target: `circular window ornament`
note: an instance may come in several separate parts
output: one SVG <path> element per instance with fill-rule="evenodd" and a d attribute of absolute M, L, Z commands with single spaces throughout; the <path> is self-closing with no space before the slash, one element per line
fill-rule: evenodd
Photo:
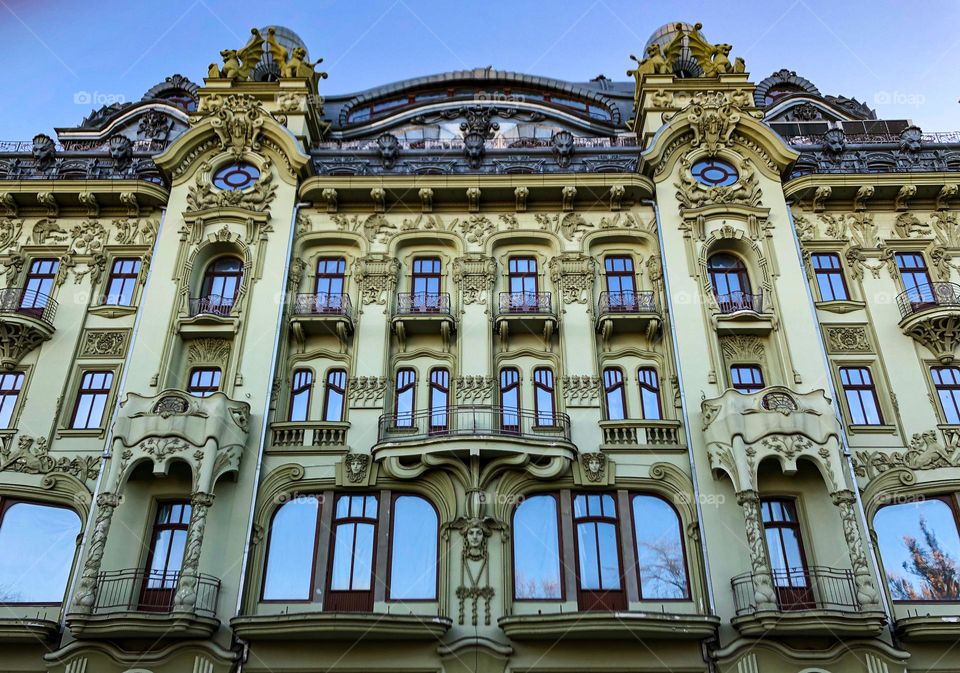
<path fill-rule="evenodd" d="M 738 180 L 739 175 L 735 167 L 728 163 L 717 159 L 698 160 L 691 168 L 691 172 L 694 178 L 700 183 L 710 187 L 726 187 L 734 184 Z"/>
<path fill-rule="evenodd" d="M 245 162 L 235 162 L 226 165 L 220 168 L 214 173 L 212 181 L 214 186 L 220 190 L 229 191 L 237 191 L 245 189 L 253 185 L 260 178 L 260 170 L 255 166 Z"/>

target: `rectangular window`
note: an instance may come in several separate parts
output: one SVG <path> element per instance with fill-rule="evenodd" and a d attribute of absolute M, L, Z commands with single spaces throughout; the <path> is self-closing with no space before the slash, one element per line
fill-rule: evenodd
<path fill-rule="evenodd" d="M 288 417 L 288 420 L 292 422 L 302 422 L 308 419 L 313 380 L 313 374 L 311 370 L 307 369 L 298 369 L 294 371 L 291 392 L 291 398 Z"/>
<path fill-rule="evenodd" d="M 338 313 L 342 310 L 345 278 L 345 260 L 341 258 L 323 258 L 318 260 L 315 285 L 316 303 L 317 311 L 321 313 L 327 312 Z"/>
<path fill-rule="evenodd" d="M 762 371 L 759 366 L 751 365 L 736 365 L 731 367 L 731 383 L 733 388 L 738 391 L 745 394 L 755 393 L 761 390 L 765 387 Z"/>
<path fill-rule="evenodd" d="M 779 499 L 763 499 L 761 503 L 761 510 L 766 542 L 774 584 L 776 588 L 781 609 L 788 610 L 810 609 L 816 606 L 810 587 L 802 541 L 795 503 L 791 500 Z"/>
<path fill-rule="evenodd" d="M 604 261 L 608 296 L 608 305 L 611 311 L 636 311 L 638 303 L 636 293 L 633 258 L 626 256 L 607 256 Z"/>
<path fill-rule="evenodd" d="M 344 415 L 344 404 L 347 375 L 345 370 L 341 369 L 334 369 L 327 372 L 325 392 L 324 411 L 323 420 L 329 422 L 339 422 L 343 421 Z"/>
<path fill-rule="evenodd" d="M 931 281 L 923 255 L 919 253 L 909 252 L 895 253 L 897 265 L 907 298 L 915 309 L 935 302 Z"/>
<path fill-rule="evenodd" d="M 573 517 L 577 554 L 578 600 L 580 610 L 607 609 L 622 609 L 626 607 L 625 595 L 623 591 L 618 538 L 618 518 L 613 495 L 608 494 L 578 494 L 573 497 Z"/>
<path fill-rule="evenodd" d="M 100 428 L 102 424 L 107 401 L 111 390 L 114 374 L 110 371 L 87 371 L 82 374 L 81 381 L 70 425 L 71 429 L 91 429 Z"/>
<path fill-rule="evenodd" d="M 430 374 L 429 412 L 430 418 L 430 433 L 436 433 L 445 432 L 448 428 L 449 373 L 446 368 L 434 368 Z"/>
<path fill-rule="evenodd" d="M 625 397 L 623 372 L 618 368 L 606 368 L 603 373 L 605 399 L 606 405 L 607 420 L 622 420 L 626 419 L 626 402 Z"/>
<path fill-rule="evenodd" d="M 662 414 L 660 396 L 660 390 L 658 376 L 655 369 L 646 367 L 640 369 L 638 373 L 638 377 L 640 392 L 642 418 L 649 420 L 662 420 Z"/>
<path fill-rule="evenodd" d="M 949 424 L 960 424 L 960 368 L 954 367 L 933 367 L 930 372 L 935 386 L 945 422 Z"/>
<path fill-rule="evenodd" d="M 535 404 L 535 410 L 536 422 L 538 426 L 556 426 L 555 411 L 555 398 L 554 379 L 552 370 L 548 368 L 538 368 L 534 370 Z"/>
<path fill-rule="evenodd" d="M 43 314 L 52 291 L 59 266 L 59 259 L 37 259 L 32 261 L 28 273 L 20 301 L 20 311 L 40 318 Z"/>
<path fill-rule="evenodd" d="M 826 301 L 848 300 L 849 297 L 842 269 L 839 255 L 832 253 L 820 253 L 811 255 L 811 263 L 814 270 L 821 300 Z"/>
<path fill-rule="evenodd" d="M 407 368 L 397 370 L 394 409 L 396 427 L 412 427 L 415 408 L 415 397 L 416 375 L 415 370 Z"/>
<path fill-rule="evenodd" d="M 844 367 L 839 369 L 841 381 L 848 407 L 852 424 L 859 425 L 882 425 L 883 421 L 878 398 L 869 367 Z"/>
<path fill-rule="evenodd" d="M 171 608 L 182 564 L 191 513 L 191 505 L 187 502 L 160 502 L 151 536 L 149 555 L 140 602 L 140 610 L 165 610 Z"/>
<path fill-rule="evenodd" d="M 532 257 L 513 257 L 508 260 L 508 276 L 509 312 L 536 312 L 541 309 L 538 297 L 538 271 L 537 260 Z"/>
<path fill-rule="evenodd" d="M 326 602 L 324 607 L 329 610 L 348 611 L 368 611 L 372 609 L 373 597 L 373 580 L 378 508 L 377 497 L 370 495 L 342 495 L 336 501 L 332 531 L 332 550 Z"/>
<path fill-rule="evenodd" d="M 137 282 L 141 266 L 141 260 L 134 258 L 123 258 L 114 260 L 111 270 L 103 302 L 107 305 L 132 306 Z"/>
<path fill-rule="evenodd" d="M 187 392 L 192 395 L 198 397 L 208 397 L 219 390 L 221 379 L 221 370 L 218 368 L 193 368 L 190 372 L 189 382 Z"/>
<path fill-rule="evenodd" d="M 0 428 L 4 429 L 10 428 L 13 420 L 13 416 L 21 389 L 24 381 L 24 374 L 21 372 L 11 372 L 9 373 L 0 374 Z"/>
<path fill-rule="evenodd" d="M 418 258 L 413 261 L 411 280 L 411 306 L 414 311 L 423 312 L 438 312 L 441 308 L 440 302 L 441 282 L 441 261 L 437 258 Z"/>
<path fill-rule="evenodd" d="M 516 368 L 503 368 L 500 373 L 500 418 L 502 431 L 518 433 L 520 429 L 520 418 L 519 414 L 520 408 L 519 374 Z"/>

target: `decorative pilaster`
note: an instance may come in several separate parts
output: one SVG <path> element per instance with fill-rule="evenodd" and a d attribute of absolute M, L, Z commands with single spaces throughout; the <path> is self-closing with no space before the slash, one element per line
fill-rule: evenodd
<path fill-rule="evenodd" d="M 777 609 L 777 603 L 772 583 L 771 572 L 769 567 L 765 545 L 758 492 L 751 490 L 737 492 L 737 502 L 742 508 L 744 517 L 747 540 L 750 553 L 755 595 L 754 599 L 757 611 Z"/>
<path fill-rule="evenodd" d="M 96 500 L 97 512 L 87 554 L 78 583 L 72 610 L 76 612 L 87 614 L 91 613 L 96 602 L 99 575 L 107 537 L 115 509 L 119 504 L 120 500 L 119 496 L 113 493 L 106 492 L 99 495 Z"/>
<path fill-rule="evenodd" d="M 199 561 L 209 507 L 213 504 L 214 495 L 210 493 L 197 492 L 191 496 L 191 514 L 178 585 L 174 601 L 174 611 L 193 612 L 196 605 L 197 597 Z"/>
<path fill-rule="evenodd" d="M 839 509 L 844 533 L 855 581 L 858 600 L 862 609 L 880 609 L 878 593 L 871 576 L 858 523 L 855 494 L 850 490 L 844 489 L 831 494 L 832 501 Z"/>

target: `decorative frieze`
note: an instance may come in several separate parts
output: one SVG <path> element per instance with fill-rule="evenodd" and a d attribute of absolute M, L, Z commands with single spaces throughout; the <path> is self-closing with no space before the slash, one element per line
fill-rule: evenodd
<path fill-rule="evenodd" d="M 400 266 L 399 262 L 394 258 L 381 254 L 371 254 L 357 260 L 354 264 L 353 270 L 360 290 L 360 299 L 362 304 L 374 304 L 385 305 L 389 294 L 395 290 Z"/>
<path fill-rule="evenodd" d="M 455 379 L 455 394 L 458 405 L 479 405 L 488 404 L 491 398 L 493 389 L 493 381 L 492 377 L 466 375 Z"/>
<path fill-rule="evenodd" d="M 87 329 L 82 336 L 79 357 L 98 358 L 122 358 L 126 354 L 129 336 L 129 332 L 125 330 Z"/>
<path fill-rule="evenodd" d="M 960 468 L 960 445 L 953 443 L 941 444 L 935 431 L 931 431 L 916 433 L 911 437 L 909 448 L 905 451 L 885 451 L 879 450 L 871 451 L 863 450 L 854 452 L 854 469 L 858 477 L 871 480 L 892 469 L 906 469 L 912 472 L 942 468 Z"/>
<path fill-rule="evenodd" d="M 599 376 L 581 375 L 563 376 L 561 383 L 561 388 L 564 398 L 567 407 L 588 407 L 597 406 L 600 392 L 600 380 Z"/>
<path fill-rule="evenodd" d="M 17 438 L 14 449 L 12 437 L 4 437 L 0 443 L 0 471 L 8 471 L 40 475 L 59 473 L 71 475 L 82 481 L 90 481 L 96 479 L 99 471 L 100 456 L 63 456 L 55 457 L 50 455 L 46 437 L 33 437 L 21 434 Z"/>
<path fill-rule="evenodd" d="M 453 265 L 453 279 L 460 289 L 463 305 L 482 304 L 487 302 L 488 294 L 495 278 L 496 270 L 496 263 L 494 259 L 485 255 L 469 253 L 455 259 Z"/>
<path fill-rule="evenodd" d="M 847 353 L 869 353 L 873 350 L 866 326 L 860 325 L 852 326 L 824 326 L 824 330 L 828 352 L 840 354 Z"/>
<path fill-rule="evenodd" d="M 388 381 L 385 377 L 368 376 L 352 377 L 348 382 L 347 391 L 350 408 L 376 408 L 381 407 Z"/>

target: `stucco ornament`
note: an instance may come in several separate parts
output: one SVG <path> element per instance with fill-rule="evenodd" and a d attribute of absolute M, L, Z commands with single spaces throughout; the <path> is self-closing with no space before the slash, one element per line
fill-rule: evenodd
<path fill-rule="evenodd" d="M 463 305 L 483 304 L 487 302 L 489 292 L 495 279 L 496 265 L 494 258 L 481 254 L 469 253 L 454 260 L 453 269 L 453 277 L 455 282 L 460 288 Z"/>
<path fill-rule="evenodd" d="M 56 157 L 56 145 L 52 138 L 44 134 L 38 134 L 33 138 L 31 152 L 34 160 L 34 164 L 37 169 L 41 171 L 46 171 L 53 167 Z"/>
<path fill-rule="evenodd" d="M 251 31 L 251 37 L 245 46 L 240 49 L 224 49 L 219 52 L 224 64 L 219 68 L 214 64 L 209 65 L 208 78 L 221 78 L 236 81 L 241 81 L 249 79 L 263 55 L 263 38 L 259 30 L 254 27 Z"/>
<path fill-rule="evenodd" d="M 489 377 L 477 375 L 468 375 L 459 377 L 455 381 L 455 391 L 458 404 L 465 405 L 473 405 L 490 403 L 493 387 L 493 379 Z"/>
<path fill-rule="evenodd" d="M 349 453 L 344 458 L 344 473 L 349 482 L 354 483 L 361 483 L 365 481 L 370 459 L 369 455 L 363 454 Z"/>
<path fill-rule="evenodd" d="M 388 381 L 386 377 L 368 376 L 352 377 L 348 383 L 348 399 L 350 408 L 375 408 L 380 407 L 383 399 Z"/>
<path fill-rule="evenodd" d="M 388 133 L 384 133 L 376 139 L 377 148 L 383 168 L 388 170 L 393 168 L 400 154 L 400 144 L 398 138 L 392 134 Z"/>
<path fill-rule="evenodd" d="M 504 530 L 504 526 L 492 518 L 483 514 L 486 492 L 474 490 L 466 494 L 466 515 L 458 518 L 450 526 L 460 533 L 462 546 L 461 557 L 461 580 L 456 592 L 458 603 L 458 623 L 462 625 L 466 623 L 465 608 L 468 601 L 471 607 L 470 625 L 476 626 L 480 623 L 479 608 L 482 602 L 484 611 L 483 624 L 489 626 L 491 622 L 491 602 L 496 590 L 490 585 L 488 543 L 493 532 Z"/>
<path fill-rule="evenodd" d="M 728 97 L 722 93 L 698 94 L 694 96 L 689 106 L 683 111 L 693 131 L 693 137 L 690 143 L 695 148 L 703 148 L 709 157 L 715 156 L 721 149 L 733 145 L 732 136 L 741 117 L 738 109 L 731 104 Z"/>
<path fill-rule="evenodd" d="M 195 126 L 208 121 L 219 140 L 221 149 L 228 151 L 235 160 L 240 160 L 245 152 L 255 152 L 261 149 L 262 128 L 268 114 L 256 98 L 250 95 L 232 94 L 224 97 L 216 95 L 205 98 L 203 108 L 190 118 L 190 123 Z"/>
<path fill-rule="evenodd" d="M 354 275 L 357 280 L 360 291 L 361 304 L 375 304 L 386 305 L 387 295 L 395 289 L 400 265 L 396 259 L 382 254 L 371 254 L 357 260 L 354 264 Z"/>
<path fill-rule="evenodd" d="M 47 474 L 56 472 L 71 475 L 83 481 L 96 479 L 100 460 L 99 456 L 81 456 L 70 458 L 63 456 L 56 458 L 49 455 L 49 446 L 45 437 L 32 437 L 22 434 L 17 437 L 16 450 L 12 446 L 12 438 L 5 439 L 0 444 L 0 471 L 9 471 L 30 474 Z"/>
<path fill-rule="evenodd" d="M 829 352 L 838 353 L 858 353 L 869 352 L 872 350 L 866 328 L 862 326 L 854 326 L 850 327 L 826 327 L 825 331 L 827 338 L 827 344 Z"/>
<path fill-rule="evenodd" d="M 730 186 L 711 186 L 703 184 L 694 178 L 692 172 L 692 164 L 688 157 L 681 157 L 680 162 L 679 182 L 674 183 L 678 190 L 675 196 L 684 209 L 690 209 L 708 205 L 727 204 L 747 205 L 756 207 L 760 205 L 762 194 L 752 163 L 744 157 L 740 162 L 738 180 Z"/>
<path fill-rule="evenodd" d="M 224 190 L 213 188 L 211 181 L 212 166 L 207 162 L 203 162 L 200 166 L 193 185 L 188 186 L 187 204 L 189 211 L 199 211 L 212 208 L 238 207 L 257 212 L 265 212 L 275 197 L 276 189 L 273 176 L 272 163 L 269 159 L 265 159 L 261 168 L 259 177 L 253 185 L 244 189 L 232 190 Z"/>
<path fill-rule="evenodd" d="M 677 34 L 664 49 L 664 54 L 667 61 L 673 63 L 680 59 L 685 49 L 695 58 L 703 73 L 702 77 L 713 78 L 723 74 L 745 72 L 745 64 L 742 58 L 737 58 L 732 63 L 729 56 L 733 46 L 724 43 L 712 44 L 706 41 L 700 30 L 703 24 L 697 22 L 691 31 L 686 31 L 682 22 L 675 25 Z"/>
<path fill-rule="evenodd" d="M 588 482 L 595 483 L 605 482 L 606 478 L 606 474 L 607 460 L 605 454 L 598 452 L 584 453 L 580 455 L 581 469 Z"/>
<path fill-rule="evenodd" d="M 915 433 L 911 438 L 909 447 L 905 452 L 859 451 L 855 453 L 854 465 L 857 476 L 871 480 L 890 470 L 905 468 L 912 471 L 960 467 L 960 447 L 955 443 L 941 444 L 935 431 L 931 430 L 921 433 Z"/>
<path fill-rule="evenodd" d="M 592 297 L 592 287 L 594 279 L 595 260 L 591 257 L 584 255 L 571 253 L 552 258 L 549 264 L 551 280 L 559 290 L 560 297 L 564 304 L 589 304 Z"/>
<path fill-rule="evenodd" d="M 562 392 L 567 407 L 583 407 L 596 406 L 600 390 L 600 380 L 598 376 L 584 375 L 570 375 L 562 378 Z"/>
<path fill-rule="evenodd" d="M 567 131 L 560 131 L 553 134 L 551 141 L 551 150 L 554 157 L 560 167 L 566 167 L 570 165 L 575 149 L 573 134 Z"/>
<path fill-rule="evenodd" d="M 631 76 L 635 78 L 635 92 L 636 90 L 635 100 L 639 100 L 639 91 L 643 76 L 648 74 L 659 75 L 667 75 L 672 74 L 672 68 L 664 56 L 662 49 L 659 43 L 652 43 L 647 46 L 645 57 L 641 60 L 631 53 L 629 58 L 637 63 L 637 67 L 626 71 L 627 76 Z"/>

